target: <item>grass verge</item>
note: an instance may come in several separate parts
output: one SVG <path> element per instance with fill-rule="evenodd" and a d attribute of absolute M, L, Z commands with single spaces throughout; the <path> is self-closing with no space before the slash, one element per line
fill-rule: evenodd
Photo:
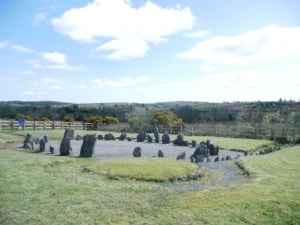
<path fill-rule="evenodd" d="M 113 179 L 123 178 L 128 179 L 148 181 L 161 182 L 171 181 L 176 179 L 177 177 L 185 175 L 191 176 L 193 174 L 198 173 L 199 167 L 194 164 L 179 160 L 170 159 L 164 158 L 127 158 L 125 159 L 115 159 L 102 161 L 98 161 L 93 164 L 88 168 L 93 172 L 105 175 Z"/>

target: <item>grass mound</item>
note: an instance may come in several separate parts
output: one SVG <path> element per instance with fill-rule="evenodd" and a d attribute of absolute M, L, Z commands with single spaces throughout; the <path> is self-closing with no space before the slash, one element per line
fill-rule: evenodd
<path fill-rule="evenodd" d="M 194 173 L 197 173 L 199 169 L 196 165 L 183 161 L 176 160 L 164 158 L 128 158 L 124 159 L 115 159 L 102 161 L 98 161 L 94 164 L 89 167 L 90 170 L 96 173 L 102 174 L 114 179 L 122 178 L 146 181 L 150 181 L 161 182 L 170 180 L 174 180 L 176 177 L 184 175 L 190 175 Z"/>

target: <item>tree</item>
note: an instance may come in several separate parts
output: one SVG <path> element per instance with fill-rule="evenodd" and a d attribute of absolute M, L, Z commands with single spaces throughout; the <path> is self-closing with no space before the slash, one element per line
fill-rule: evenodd
<path fill-rule="evenodd" d="M 177 115 L 170 111 L 166 110 L 164 111 L 160 111 L 155 113 L 152 118 L 151 120 L 151 124 L 156 125 L 156 124 L 171 125 L 183 125 L 183 120 L 181 118 L 177 118 Z"/>
<path fill-rule="evenodd" d="M 100 116 L 96 116 L 98 115 L 94 116 L 91 116 L 86 118 L 85 121 L 85 122 L 90 123 L 96 124 L 97 123 L 102 123 L 103 122 L 103 118 Z"/>
<path fill-rule="evenodd" d="M 119 119 L 115 117 L 111 116 L 105 116 L 103 120 L 104 123 L 109 124 L 115 124 L 119 123 Z"/>
<path fill-rule="evenodd" d="M 69 116 L 64 116 L 63 119 L 64 122 L 75 122 L 75 119 L 73 117 Z"/>

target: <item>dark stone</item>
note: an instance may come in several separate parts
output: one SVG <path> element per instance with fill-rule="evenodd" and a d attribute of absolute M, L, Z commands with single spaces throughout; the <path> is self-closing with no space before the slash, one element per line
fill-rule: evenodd
<path fill-rule="evenodd" d="M 232 160 L 231 156 L 227 155 L 225 159 L 228 160 Z"/>
<path fill-rule="evenodd" d="M 154 135 L 156 144 L 157 143 L 159 143 L 160 139 L 159 131 L 158 127 L 155 127 L 154 130 Z"/>
<path fill-rule="evenodd" d="M 213 142 L 209 140 L 208 139 L 205 143 L 205 144 L 209 150 L 209 154 L 212 156 L 214 156 L 218 155 L 219 151 L 219 147 Z"/>
<path fill-rule="evenodd" d="M 278 146 L 276 146 L 272 149 L 275 151 L 279 151 L 280 149 L 280 147 Z"/>
<path fill-rule="evenodd" d="M 54 148 L 55 147 L 51 146 L 49 148 L 51 154 L 54 154 Z"/>
<path fill-rule="evenodd" d="M 217 156 L 214 160 L 214 162 L 218 162 L 219 160 L 219 156 Z"/>
<path fill-rule="evenodd" d="M 177 181 L 179 181 L 186 182 L 190 180 L 190 178 L 188 176 L 185 175 L 177 177 Z"/>
<path fill-rule="evenodd" d="M 198 143 L 194 140 L 192 140 L 192 147 L 195 148 L 197 144 Z"/>
<path fill-rule="evenodd" d="M 96 134 L 88 134 L 83 137 L 83 141 L 80 152 L 80 157 L 92 157 L 92 156 L 94 152 L 95 145 L 96 139 Z"/>
<path fill-rule="evenodd" d="M 248 152 L 244 152 L 244 156 L 247 156 L 248 154 Z"/>
<path fill-rule="evenodd" d="M 65 139 L 64 137 L 60 145 L 60 155 L 65 156 L 70 154 L 71 146 L 70 138 L 69 137 L 65 137 Z"/>
<path fill-rule="evenodd" d="M 50 140 L 50 136 L 48 135 L 44 135 L 44 139 L 47 144 Z"/>
<path fill-rule="evenodd" d="M 207 159 L 206 163 L 207 161 L 207 163 L 211 162 L 211 160 L 208 156 Z"/>
<path fill-rule="evenodd" d="M 148 143 L 152 143 L 153 139 L 152 139 L 151 135 L 147 135 L 147 139 Z"/>
<path fill-rule="evenodd" d="M 264 150 L 264 154 L 267 154 L 272 152 L 273 151 L 272 147 L 270 147 L 265 149 Z"/>
<path fill-rule="evenodd" d="M 103 140 L 104 139 L 103 135 L 99 134 L 97 137 L 98 140 Z"/>
<path fill-rule="evenodd" d="M 113 134 L 112 133 L 109 133 L 105 134 L 104 138 L 106 141 L 115 140 L 115 138 Z"/>
<path fill-rule="evenodd" d="M 200 146 L 196 148 L 194 152 L 191 156 L 190 158 L 191 162 L 196 162 L 194 163 L 203 162 L 205 157 L 206 159 L 209 155 L 209 151 L 207 147 L 206 146 L 206 145 L 201 144 Z"/>
<path fill-rule="evenodd" d="M 44 139 L 40 139 L 39 144 L 39 150 L 40 152 L 44 152 L 45 150 L 46 145 L 46 141 Z"/>
<path fill-rule="evenodd" d="M 170 137 L 168 133 L 164 133 L 166 134 L 163 134 L 162 139 L 162 143 L 165 144 L 169 144 L 170 142 Z"/>
<path fill-rule="evenodd" d="M 27 133 L 25 137 L 25 140 L 23 142 L 23 148 L 28 149 L 33 149 L 33 144 L 32 135 L 28 133 Z"/>
<path fill-rule="evenodd" d="M 181 134 L 179 135 L 178 135 L 176 139 L 173 143 L 176 145 L 181 146 L 188 146 L 188 142 L 184 140 L 184 136 Z"/>
<path fill-rule="evenodd" d="M 133 153 L 133 157 L 141 157 L 141 148 L 139 147 L 135 147 Z"/>
<path fill-rule="evenodd" d="M 119 138 L 120 141 L 124 141 L 127 137 L 127 134 L 125 133 L 121 133 L 120 137 Z"/>
<path fill-rule="evenodd" d="M 66 130 L 65 128 L 64 137 L 64 138 L 68 137 L 71 141 L 72 140 L 74 136 L 75 130 L 74 132 L 74 128 L 67 128 Z"/>
<path fill-rule="evenodd" d="M 127 141 L 131 141 L 133 140 L 129 137 L 127 137 Z"/>
<path fill-rule="evenodd" d="M 185 158 L 186 153 L 185 152 L 181 152 L 176 158 L 178 160 L 184 160 Z"/>
<path fill-rule="evenodd" d="M 222 156 L 221 161 L 224 161 L 226 159 L 223 157 Z"/>
<path fill-rule="evenodd" d="M 139 132 L 139 134 L 137 136 L 137 142 L 144 142 L 147 136 L 148 135 L 144 132 Z"/>
<path fill-rule="evenodd" d="M 83 137 L 82 136 L 78 134 L 76 137 L 77 142 L 78 141 L 83 139 Z"/>
<path fill-rule="evenodd" d="M 161 149 L 160 151 L 159 149 L 158 153 L 158 157 L 164 157 L 164 155 Z"/>
<path fill-rule="evenodd" d="M 198 180 L 199 178 L 199 174 L 192 174 L 190 177 L 190 179 L 194 180 Z"/>

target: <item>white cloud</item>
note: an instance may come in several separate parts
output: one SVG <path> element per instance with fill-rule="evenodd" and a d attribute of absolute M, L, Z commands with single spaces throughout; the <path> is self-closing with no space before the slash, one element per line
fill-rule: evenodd
<path fill-rule="evenodd" d="M 195 38 L 203 38 L 212 33 L 212 31 L 210 30 L 199 30 L 199 31 L 191 33 L 184 34 L 186 35 L 184 36 Z"/>
<path fill-rule="evenodd" d="M 42 55 L 42 59 L 50 63 L 59 64 L 66 64 L 67 60 L 67 59 L 66 55 L 58 52 L 49 52 L 45 53 L 40 54 Z"/>
<path fill-rule="evenodd" d="M 261 101 L 278 100 L 279 98 L 292 99 L 299 99 L 300 97 L 299 89 L 300 83 L 300 73 L 293 71 L 288 72 L 266 73 L 251 71 L 236 71 L 238 72 L 233 72 L 214 74 L 198 80 L 166 83 L 159 86 L 160 89 L 165 88 L 173 92 L 172 96 L 174 100 L 183 100 L 206 101 L 214 102 L 231 101 L 252 101 L 263 100 Z"/>
<path fill-rule="evenodd" d="M 42 79 L 41 78 L 40 84 L 49 88 L 49 89 L 58 90 L 62 90 L 64 88 L 62 84 L 63 84 L 63 81 L 59 80 L 60 79 L 46 77 Z"/>
<path fill-rule="evenodd" d="M 34 91 L 24 91 L 26 92 L 22 92 L 21 95 L 26 96 L 32 96 L 36 94 Z"/>
<path fill-rule="evenodd" d="M 94 88 L 124 88 L 136 86 L 142 83 L 146 83 L 150 81 L 149 77 L 145 76 L 141 76 L 141 77 L 134 78 L 126 77 L 122 77 L 117 80 L 114 81 L 110 79 L 106 78 L 102 79 L 103 78 L 98 78 L 90 81 L 91 83 L 91 87 Z"/>
<path fill-rule="evenodd" d="M 91 42 L 103 38 L 111 39 L 98 47 L 98 51 L 112 51 L 105 56 L 110 59 L 120 59 L 144 56 L 149 47 L 149 43 L 158 43 L 164 41 L 169 36 L 178 32 L 191 28 L 194 23 L 195 19 L 188 7 L 163 8 L 149 1 L 148 1 L 141 7 L 134 9 L 128 0 L 94 0 L 94 2 L 82 8 L 67 10 L 61 17 L 52 19 L 52 24 L 57 31 L 68 36 L 77 41 Z"/>
<path fill-rule="evenodd" d="M 27 70 L 28 71 L 23 71 L 22 74 L 29 75 L 33 75 L 35 73 L 33 71 Z"/>
<path fill-rule="evenodd" d="M 33 16 L 33 20 L 32 24 L 34 25 L 38 25 L 46 21 L 47 19 L 47 14 L 42 12 L 40 13 L 38 13 Z"/>
<path fill-rule="evenodd" d="M 4 41 L 0 42 L 0 48 L 6 48 L 7 47 L 9 43 L 7 42 L 2 42 Z"/>
<path fill-rule="evenodd" d="M 58 52 L 46 52 L 44 53 L 40 53 L 40 58 L 27 60 L 25 62 L 31 65 L 32 68 L 37 69 L 43 68 L 52 69 L 71 70 L 72 70 L 76 71 L 85 69 L 85 66 L 83 65 L 75 66 L 68 64 L 67 56 L 65 54 Z"/>
<path fill-rule="evenodd" d="M 23 46 L 21 45 L 10 45 L 9 48 L 15 51 L 21 52 L 24 53 L 34 53 L 34 50 L 31 49 Z"/>
<path fill-rule="evenodd" d="M 213 68 L 209 65 L 207 64 L 203 64 L 200 66 L 200 70 L 203 72 L 207 72 L 208 73 L 209 72 L 213 72 Z"/>
<path fill-rule="evenodd" d="M 252 63 L 259 63 L 270 62 L 290 56 L 295 57 L 300 57 L 300 27 L 294 27 L 286 28 L 275 25 L 271 25 L 258 30 L 252 30 L 237 36 L 226 37 L 224 36 L 216 37 L 200 42 L 189 50 L 176 55 L 181 58 L 192 59 L 199 59 L 211 64 L 233 64 L 242 65 Z"/>

